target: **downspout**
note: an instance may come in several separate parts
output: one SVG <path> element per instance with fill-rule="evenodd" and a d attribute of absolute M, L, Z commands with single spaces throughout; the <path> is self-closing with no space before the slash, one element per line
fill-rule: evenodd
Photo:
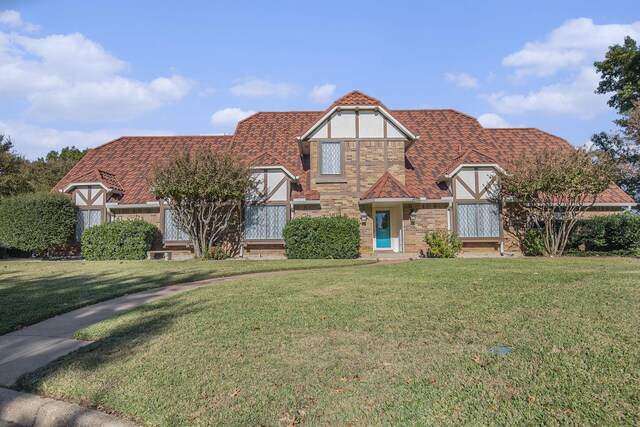
<path fill-rule="evenodd" d="M 452 206 L 453 202 L 449 202 L 447 210 L 447 229 L 450 234 L 452 230 L 451 218 L 451 214 Z"/>

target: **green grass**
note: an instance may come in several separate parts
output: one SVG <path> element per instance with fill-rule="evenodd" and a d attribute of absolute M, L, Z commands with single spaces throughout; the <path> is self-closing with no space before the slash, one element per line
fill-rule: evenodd
<path fill-rule="evenodd" d="M 352 265 L 364 261 L 350 260 L 270 260 L 268 261 L 187 261 L 183 262 L 143 261 L 84 261 L 28 262 L 0 261 L 0 335 L 71 310 L 126 294 L 168 285 L 239 274 L 288 269 L 302 269 Z"/>
<path fill-rule="evenodd" d="M 640 419 L 640 261 L 627 259 L 464 259 L 460 260 L 419 260 L 403 264 L 292 273 L 283 276 L 244 280 L 196 290 L 151 303 L 80 332 L 79 336 L 98 341 L 38 371 L 22 377 L 18 384 L 22 389 L 110 411 L 151 425 L 287 425 L 295 418 L 303 425 L 639 425 Z M 515 353 L 495 356 L 484 350 L 489 345 L 509 346 Z"/>

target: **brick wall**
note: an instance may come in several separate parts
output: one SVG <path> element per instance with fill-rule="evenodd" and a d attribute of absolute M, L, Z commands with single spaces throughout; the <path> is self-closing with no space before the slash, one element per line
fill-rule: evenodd
<path fill-rule="evenodd" d="M 404 245 L 406 253 L 411 254 L 418 255 L 421 250 L 426 251 L 426 245 L 424 238 L 426 233 L 439 230 L 448 230 L 448 225 L 447 212 L 448 204 L 435 204 L 415 205 L 404 204 L 403 209 Z M 415 224 L 411 224 L 410 214 L 413 208 L 416 212 L 416 219 Z"/>

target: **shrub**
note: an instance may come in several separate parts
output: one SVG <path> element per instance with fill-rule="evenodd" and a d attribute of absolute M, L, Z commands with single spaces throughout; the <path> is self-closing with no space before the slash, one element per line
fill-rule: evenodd
<path fill-rule="evenodd" d="M 150 250 L 154 242 L 159 236 L 159 231 L 157 227 L 149 223 L 142 220 L 132 220 L 128 221 L 120 221 L 110 222 L 87 228 L 82 235 L 82 254 L 84 259 L 91 260 L 128 260 L 145 259 L 147 250 Z"/>
<path fill-rule="evenodd" d="M 292 220 L 287 223 L 283 232 L 287 257 L 294 259 L 344 259 L 357 258 L 359 254 L 360 235 L 359 230 L 359 224 L 357 220 L 344 216 L 326 216 L 314 218 L 303 217 Z"/>
<path fill-rule="evenodd" d="M 575 249 L 567 249 L 563 254 L 567 256 L 584 257 L 623 257 L 638 256 L 637 251 L 622 250 L 604 251 L 591 251 Z"/>
<path fill-rule="evenodd" d="M 220 246 L 213 246 L 209 248 L 209 250 L 207 256 L 208 259 L 217 260 L 222 260 L 228 258 L 229 256 L 225 250 Z"/>
<path fill-rule="evenodd" d="M 604 216 L 600 216 L 582 220 L 578 222 L 568 244 L 569 249 L 576 249 L 580 248 L 586 251 L 603 252 L 616 252 L 620 253 L 626 251 L 630 253 L 637 252 L 640 248 L 640 216 L 629 213 Z"/>
<path fill-rule="evenodd" d="M 428 257 L 439 258 L 454 258 L 457 253 L 461 252 L 462 248 L 462 242 L 456 233 L 449 233 L 445 230 L 431 232 L 426 234 L 425 240 L 429 247 L 428 252 Z"/>
<path fill-rule="evenodd" d="M 68 241 L 73 234 L 76 221 L 76 208 L 71 200 L 67 197 L 59 194 L 45 193 L 30 193 L 4 198 L 0 203 L 0 241 L 8 248 L 14 248 L 21 251 L 34 251 L 40 255 L 48 255 L 50 250 Z"/>
<path fill-rule="evenodd" d="M 536 228 L 532 228 L 527 231 L 524 236 L 523 243 L 524 246 L 523 251 L 526 256 L 540 256 L 544 255 L 545 248 L 541 231 Z"/>

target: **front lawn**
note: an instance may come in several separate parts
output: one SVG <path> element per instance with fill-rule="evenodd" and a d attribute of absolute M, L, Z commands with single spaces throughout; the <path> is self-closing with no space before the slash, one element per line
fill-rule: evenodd
<path fill-rule="evenodd" d="M 640 424 L 640 261 L 629 259 L 456 259 L 452 260 L 418 260 L 402 264 L 291 273 L 284 276 L 245 280 L 200 289 L 157 301 L 79 332 L 80 337 L 98 341 L 18 381 L 19 386 L 26 390 L 107 410 L 151 425 L 289 425 L 294 419 L 304 425 L 555 425 L 636 425 Z M 495 355 L 484 350 L 493 344 L 513 348 L 513 354 Z"/>
<path fill-rule="evenodd" d="M 239 274 L 288 269 L 303 269 L 321 267 L 345 266 L 365 262 L 354 260 L 272 260 L 268 261 L 189 261 L 182 262 L 144 261 L 48 261 L 38 262 L 0 261 L 0 335 L 74 309 L 130 293 L 167 285 Z"/>

